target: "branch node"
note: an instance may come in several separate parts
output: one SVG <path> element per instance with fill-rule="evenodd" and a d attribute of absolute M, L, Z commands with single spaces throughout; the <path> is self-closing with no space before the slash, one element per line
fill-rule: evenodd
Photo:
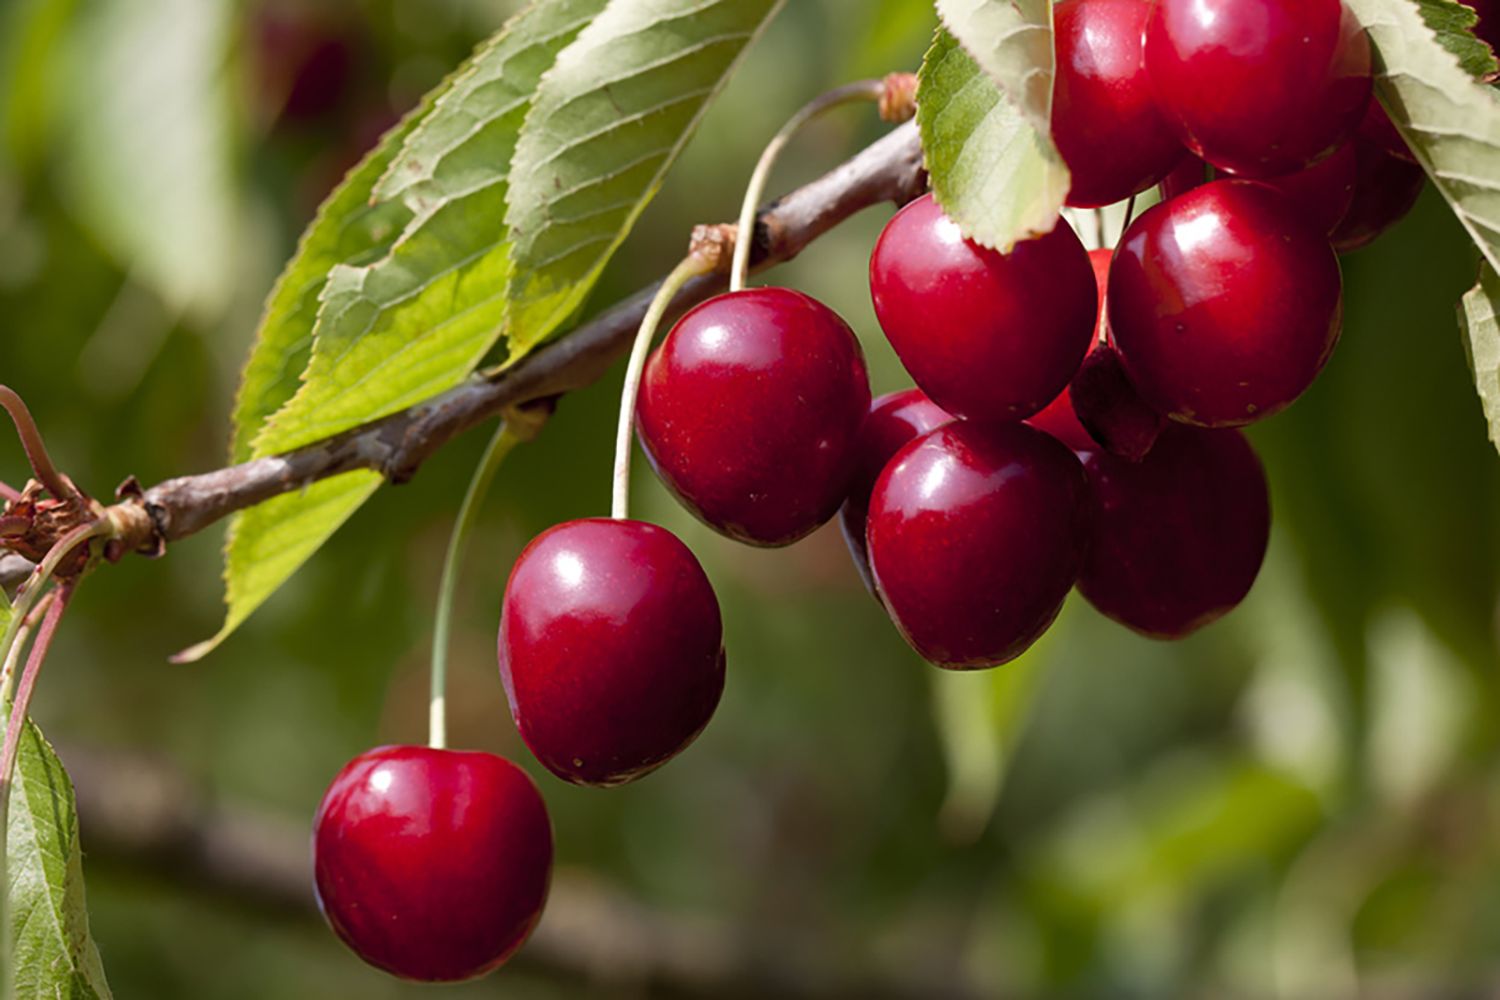
<path fill-rule="evenodd" d="M 900 124 L 905 122 L 916 116 L 918 77 L 916 73 L 890 73 L 882 80 L 882 91 L 879 100 L 879 115 L 887 123 Z"/>
<path fill-rule="evenodd" d="M 699 224 L 692 231 L 688 253 L 703 260 L 709 269 L 709 273 L 728 275 L 731 270 L 735 247 L 738 239 L 738 227 L 735 223 Z M 763 227 L 757 223 L 756 234 L 760 233 Z"/>

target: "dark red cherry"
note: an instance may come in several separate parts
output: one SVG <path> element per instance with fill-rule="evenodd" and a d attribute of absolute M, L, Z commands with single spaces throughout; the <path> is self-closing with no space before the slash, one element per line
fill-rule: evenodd
<path fill-rule="evenodd" d="M 495 970 L 519 949 L 537 923 L 547 895 L 553 858 L 552 832 L 543 800 L 530 778 L 514 764 L 492 754 L 389 745 L 359 755 L 341 770 L 328 789 L 316 815 L 313 839 L 315 884 L 319 905 L 336 934 L 364 960 L 398 977 L 432 983 L 472 979 Z"/>
<path fill-rule="evenodd" d="M 916 384 L 939 406 L 956 416 L 989 421 L 1018 421 L 1039 411 L 1065 387 L 1087 352 L 1096 317 L 1097 294 L 1086 249 L 1063 219 L 1049 234 L 1020 243 L 1007 255 L 966 240 L 929 194 L 905 206 L 884 228 L 871 258 L 870 281 L 875 310 L 884 332 Z"/>
<path fill-rule="evenodd" d="M 1370 101 L 1357 133 L 1357 137 L 1373 143 L 1391 155 L 1412 164 L 1416 164 L 1417 160 L 1402 136 L 1379 101 L 1372 97 Z"/>
<path fill-rule="evenodd" d="M 640 441 L 659 476 L 689 510 L 714 529 L 750 545 L 777 546 L 793 543 L 833 518 L 847 493 L 855 459 L 855 444 L 871 400 L 863 354 L 853 333 L 838 315 L 809 296 L 785 288 L 758 288 L 720 296 L 698 306 L 682 318 L 652 355 L 645 370 L 637 410 Z"/>
<path fill-rule="evenodd" d="M 1068 391 L 1076 418 L 1092 440 L 1109 453 L 1133 461 L 1138 461 L 1149 453 L 1168 420 L 1143 400 L 1129 377 L 1119 353 L 1110 342 L 1100 342 L 1085 360 Z"/>
<path fill-rule="evenodd" d="M 1189 149 L 1217 167 L 1247 177 L 1279 176 L 1302 168 L 1328 154 L 1352 134 L 1365 111 L 1371 90 L 1371 49 L 1366 35 L 1341 0 L 1154 0 L 1146 32 L 1145 62 L 1156 100 Z"/>
<path fill-rule="evenodd" d="M 502 677 L 519 733 L 542 764 L 562 779 L 581 785 L 613 786 L 645 776 L 688 746 L 706 726 L 721 697 L 725 671 L 720 612 L 714 591 L 696 558 L 674 534 L 654 525 L 628 520 L 589 519 L 556 525 L 533 540 L 517 560 L 507 585 L 499 632 L 498 655 Z"/>
<path fill-rule="evenodd" d="M 1053 622 L 1079 570 L 1089 531 L 1090 497 L 1082 468 L 1066 446 L 1024 424 L 979 424 L 957 420 L 907 444 L 895 455 L 878 480 L 870 504 L 867 539 L 873 575 L 888 611 L 906 640 L 929 662 L 952 669 L 984 668 L 1008 662 L 1024 652 Z"/>
<path fill-rule="evenodd" d="M 1106 328 L 1104 301 L 1112 255 L 1110 250 L 1100 249 L 1089 252 L 1101 300 L 1093 347 L 1068 387 L 1042 411 L 1026 422 L 1050 434 L 1074 450 L 1085 450 L 1103 445 L 1109 452 L 1137 459 L 1149 450 L 1165 419 L 1143 401 L 1130 382 L 1115 349 L 1105 338 Z"/>
<path fill-rule="evenodd" d="M 1166 201 L 1199 187 L 1208 182 L 1209 166 L 1196 156 L 1187 155 L 1176 168 L 1163 179 L 1159 187 L 1162 201 Z"/>
<path fill-rule="evenodd" d="M 1287 175 L 1268 179 L 1262 182 L 1276 189 L 1292 201 L 1304 218 L 1326 233 L 1332 233 L 1347 214 L 1353 202 L 1358 171 L 1358 162 L 1355 139 L 1343 144 L 1333 153 L 1311 166 Z"/>
<path fill-rule="evenodd" d="M 1459 0 L 1475 11 L 1479 19 L 1472 29 L 1473 34 L 1500 53 L 1500 0 Z"/>
<path fill-rule="evenodd" d="M 1056 58 L 1051 137 L 1071 172 L 1072 182 L 1067 201 L 1072 206 L 1091 207 L 1113 204 L 1158 183 L 1186 154 L 1174 131 L 1157 106 L 1144 67 L 1143 34 L 1150 7 L 1141 0 L 1064 0 L 1053 9 Z"/>
<path fill-rule="evenodd" d="M 1406 216 L 1414 206 L 1425 185 L 1426 175 L 1421 167 L 1391 155 L 1381 145 L 1361 138 L 1356 138 L 1357 174 L 1353 203 L 1331 238 L 1336 251 L 1346 253 L 1367 246 Z"/>
<path fill-rule="evenodd" d="M 857 569 L 868 588 L 874 593 L 874 582 L 870 574 L 865 536 L 870 497 L 877 479 L 893 455 L 911 440 L 952 421 L 953 417 L 934 403 L 919 389 L 908 389 L 881 396 L 873 402 L 859 440 L 856 471 L 848 497 L 840 511 L 841 528 Z"/>
<path fill-rule="evenodd" d="M 1149 454 L 1139 463 L 1122 460 L 1097 450 L 1081 454 L 1098 504 L 1092 539 L 1077 588 L 1102 613 L 1144 635 L 1178 639 L 1226 614 L 1242 601 L 1256 579 L 1266 551 L 1270 521 L 1269 491 L 1260 461 L 1241 432 L 1170 426 L 1161 435 Z"/>
<path fill-rule="evenodd" d="M 1216 181 L 1146 211 L 1126 232 L 1112 266 L 1108 298 L 1110 329 L 1131 381 L 1154 409 L 1181 422 L 1212 427 L 1243 425 L 1269 416 L 1291 404 L 1310 386 L 1332 353 L 1341 329 L 1341 278 L 1338 262 L 1325 236 L 1308 223 L 1287 199 L 1262 183 L 1240 181 Z"/>

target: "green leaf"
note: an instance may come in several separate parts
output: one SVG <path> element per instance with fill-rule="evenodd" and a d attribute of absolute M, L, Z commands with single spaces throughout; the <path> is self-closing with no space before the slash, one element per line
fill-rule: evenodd
<path fill-rule="evenodd" d="M 402 203 L 372 203 L 373 189 L 416 124 L 430 109 L 424 104 L 382 138 L 323 203 L 271 292 L 241 382 L 233 416 L 232 458 L 239 463 L 253 456 L 252 442 L 267 420 L 293 396 L 310 357 L 320 298 L 330 269 L 341 262 L 357 266 L 384 256 L 413 214 Z"/>
<path fill-rule="evenodd" d="M 1500 68 L 1490 47 L 1475 36 L 1473 30 L 1480 19 L 1474 9 L 1467 5 L 1446 0 L 1417 0 L 1423 20 L 1436 35 L 1440 43 L 1457 57 L 1465 71 L 1476 77 L 1484 77 L 1494 73 Z"/>
<path fill-rule="evenodd" d="M 1500 268 L 1500 93 L 1474 78 L 1452 49 L 1480 44 L 1461 37 L 1467 32 L 1435 34 L 1430 23 L 1459 16 L 1445 0 L 1348 0 L 1348 5 L 1368 31 L 1377 51 L 1376 92 L 1404 138 L 1491 266 Z"/>
<path fill-rule="evenodd" d="M 603 0 L 545 0 L 526 7 L 439 88 L 359 166 L 325 206 L 272 297 L 257 353 L 263 358 L 241 398 L 240 449 L 249 434 L 249 455 L 261 458 L 294 449 L 419 402 L 457 384 L 472 371 L 502 331 L 511 266 L 503 216 L 511 156 L 530 98 L 543 72 L 603 4 Z M 216 636 L 178 655 L 192 661 L 211 651 L 288 579 L 377 489 L 382 479 L 375 473 L 357 471 L 235 516 L 226 542 L 226 621 Z M 267 420 L 260 416 L 289 389 L 285 377 L 306 359 L 301 385 Z"/>
<path fill-rule="evenodd" d="M 62 765 L 35 725 L 27 721 L 21 738 L 6 824 L 6 863 L 9 928 L 16 1000 L 108 1000 L 112 997 L 88 926 L 76 809 L 72 785 Z"/>
<path fill-rule="evenodd" d="M 70 41 L 68 67 L 58 77 L 65 82 L 67 145 L 59 173 L 79 219 L 88 224 L 113 256 L 130 269 L 132 278 L 153 289 L 172 309 L 189 311 L 203 324 L 215 321 L 227 305 L 241 267 L 236 255 L 239 205 L 233 176 L 232 127 L 235 120 L 229 74 L 235 5 L 226 0 L 101 0 L 80 6 L 79 23 Z"/>
<path fill-rule="evenodd" d="M 1488 426 L 1490 439 L 1500 450 L 1500 322 L 1497 318 L 1497 305 L 1500 301 L 1500 276 L 1492 266 L 1486 264 L 1482 266 L 1479 283 L 1464 297 L 1459 312 L 1459 319 L 1465 335 L 1465 345 Z"/>
<path fill-rule="evenodd" d="M 934 193 L 939 203 L 969 239 L 1006 253 L 1019 241 L 1049 232 L 1058 224 L 1060 211 L 1070 185 L 1070 175 L 1049 139 L 1037 131 L 947 31 L 940 29 L 920 71 L 917 120 Z"/>
<path fill-rule="evenodd" d="M 612 0 L 606 9 L 561 56 L 543 80 L 517 146 L 507 220 L 514 233 L 516 267 L 510 290 L 514 306 L 507 325 L 513 360 L 547 338 L 581 305 L 606 264 L 662 183 L 665 175 L 744 52 L 785 0 Z"/>
<path fill-rule="evenodd" d="M 1050 144 L 1054 59 L 1051 0 L 936 0 L 937 11 L 948 31 L 1023 113 L 1043 138 Z"/>

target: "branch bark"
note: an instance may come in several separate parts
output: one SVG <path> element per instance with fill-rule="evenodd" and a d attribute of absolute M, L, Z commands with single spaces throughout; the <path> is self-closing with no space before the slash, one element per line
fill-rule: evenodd
<path fill-rule="evenodd" d="M 196 533 L 232 513 L 327 478 L 358 469 L 376 470 L 396 484 L 409 479 L 427 458 L 462 432 L 508 409 L 580 389 L 597 380 L 627 350 L 656 288 L 653 284 L 507 369 L 476 377 L 428 401 L 299 450 L 211 472 L 166 481 L 129 500 L 147 511 L 155 537 L 131 540 L 148 550 Z M 754 260 L 758 268 L 790 260 L 820 236 L 863 209 L 882 202 L 904 204 L 925 189 L 920 143 L 914 123 L 899 127 L 834 170 L 765 208 L 757 218 Z M 723 289 L 724 276 L 714 275 L 691 282 L 674 301 L 674 315 Z"/>

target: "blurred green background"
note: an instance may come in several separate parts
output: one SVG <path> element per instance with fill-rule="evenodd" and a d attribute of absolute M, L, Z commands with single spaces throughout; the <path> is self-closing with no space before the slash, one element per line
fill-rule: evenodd
<path fill-rule="evenodd" d="M 1481 997 L 1500 993 L 1500 659 L 1497 655 L 1500 472 L 1467 371 L 1453 307 L 1476 276 L 1476 255 L 1431 190 L 1412 216 L 1377 246 L 1345 260 L 1347 335 L 1323 379 L 1294 409 L 1253 431 L 1272 480 L 1277 519 L 1270 558 L 1255 591 L 1239 612 L 1180 645 L 1146 642 L 1073 600 L 1051 635 L 1021 662 L 983 675 L 943 675 L 916 660 L 860 586 L 834 527 L 785 552 L 747 551 L 695 525 L 642 469 L 637 511 L 680 532 L 703 560 L 724 604 L 731 673 L 721 709 L 693 750 L 642 784 L 608 792 L 574 789 L 540 772 L 515 736 L 496 672 L 492 640 L 508 566 L 531 535 L 561 519 L 604 513 L 618 376 L 567 399 L 541 439 L 506 464 L 471 547 L 456 620 L 453 743 L 511 755 L 538 776 L 558 830 L 556 896 L 536 940 L 510 969 L 449 996 Z M 222 464 L 230 402 L 262 299 L 319 199 L 376 135 L 511 13 L 505 0 L 305 0 L 10 0 L 0 8 L 0 377 L 29 399 L 62 466 L 98 496 L 132 473 L 146 483 Z M 325 784 L 347 758 L 377 743 L 423 740 L 427 649 L 441 550 L 484 433 L 442 451 L 410 485 L 385 490 L 263 611 L 203 665 L 171 667 L 165 657 L 214 631 L 220 621 L 218 531 L 97 574 L 81 592 L 33 707 L 88 797 L 103 773 L 120 808 L 82 818 L 92 926 L 120 998 L 398 998 L 424 993 L 363 967 L 300 902 L 216 882 L 214 865 L 245 850 L 278 858 L 299 878 L 309 820 Z M 605 305 L 671 267 L 693 223 L 730 219 L 760 144 L 807 97 L 850 78 L 916 67 L 931 31 L 931 7 L 919 0 L 796 0 L 781 15 L 717 106 L 593 300 Z M 844 225 L 774 276 L 840 309 L 864 337 L 879 393 L 907 384 L 874 323 L 864 276 L 868 250 L 889 212 L 880 208 Z M 880 133 L 873 116 L 848 110 L 799 139 L 772 187 L 782 190 L 831 166 Z M 174 839 L 151 848 L 151 823 L 181 792 L 197 802 Z M 24 479 L 21 450 L 0 433 L 2 478 Z M 175 785 L 119 779 L 169 768 Z M 208 840 L 188 828 L 205 815 L 219 820 Z"/>

